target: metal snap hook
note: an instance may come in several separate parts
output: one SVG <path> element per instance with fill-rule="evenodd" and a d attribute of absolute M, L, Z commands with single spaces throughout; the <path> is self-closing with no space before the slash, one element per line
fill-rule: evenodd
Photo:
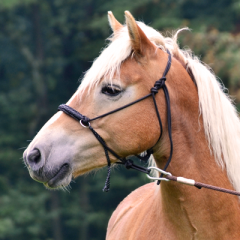
<path fill-rule="evenodd" d="M 157 171 L 164 175 L 168 175 L 172 176 L 172 174 L 156 167 L 148 167 L 149 171 L 150 170 L 152 169 Z M 157 180 L 166 181 L 170 181 L 169 179 L 161 177 L 153 177 L 148 174 L 146 174 L 147 177 L 152 180 Z"/>
<path fill-rule="evenodd" d="M 89 128 L 90 126 L 90 122 L 86 122 L 89 124 L 87 125 L 85 125 L 82 121 L 83 119 L 79 121 L 80 125 L 85 128 Z"/>

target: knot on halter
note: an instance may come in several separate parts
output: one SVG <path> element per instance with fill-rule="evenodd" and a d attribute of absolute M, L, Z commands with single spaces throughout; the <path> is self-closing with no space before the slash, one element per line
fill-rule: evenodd
<path fill-rule="evenodd" d="M 162 77 L 162 78 L 155 82 L 154 86 L 155 87 L 151 88 L 151 93 L 155 93 L 154 94 L 158 93 L 159 88 L 160 89 L 165 85 L 166 77 Z"/>
<path fill-rule="evenodd" d="M 133 161 L 131 159 L 127 159 L 125 163 L 124 164 L 127 169 L 128 169 L 132 168 L 133 164 Z"/>

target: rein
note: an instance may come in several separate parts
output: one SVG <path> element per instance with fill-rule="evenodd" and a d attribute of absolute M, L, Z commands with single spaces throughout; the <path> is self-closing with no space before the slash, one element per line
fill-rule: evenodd
<path fill-rule="evenodd" d="M 116 164 L 122 164 L 128 169 L 132 168 L 133 169 L 144 173 L 149 174 L 151 170 L 138 165 L 134 163 L 132 159 L 122 158 L 115 152 L 110 148 L 109 148 L 104 140 L 91 126 L 90 122 L 109 115 L 119 111 L 126 108 L 147 98 L 152 97 L 154 104 L 160 128 L 160 134 L 156 144 L 145 152 L 147 152 L 146 156 L 135 155 L 136 157 L 145 162 L 147 162 L 150 156 L 153 152 L 153 148 L 158 142 L 161 138 L 163 130 L 161 118 L 158 109 L 156 101 L 155 96 L 158 92 L 158 90 L 162 88 L 164 92 L 166 101 L 167 109 L 167 115 L 168 129 L 170 144 L 170 154 L 167 162 L 164 168 L 166 170 L 171 161 L 172 157 L 173 149 L 171 125 L 170 97 L 169 96 L 168 90 L 165 84 L 167 74 L 171 66 L 171 54 L 167 49 L 168 57 L 168 61 L 165 69 L 162 76 L 159 80 L 155 82 L 154 87 L 151 88 L 151 93 L 126 105 L 104 114 L 91 119 L 88 118 L 69 106 L 65 104 L 59 105 L 58 110 L 63 112 L 78 121 L 79 121 L 82 127 L 89 128 L 98 141 L 103 146 L 108 165 L 107 176 L 105 184 L 103 191 L 108 192 L 110 188 L 110 182 L 111 164 L 109 156 L 109 152 L 120 161 Z M 157 183 L 160 184 L 160 179 Z"/>

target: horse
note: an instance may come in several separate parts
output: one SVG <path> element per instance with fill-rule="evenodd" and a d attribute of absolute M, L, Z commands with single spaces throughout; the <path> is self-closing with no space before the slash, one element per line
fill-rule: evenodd
<path fill-rule="evenodd" d="M 60 109 L 42 128 L 24 152 L 23 157 L 32 178 L 42 183 L 48 188 L 59 188 L 70 185 L 71 179 L 95 169 L 116 163 L 132 155 L 138 155 L 150 149 L 157 168 L 163 169 L 169 159 L 172 149 L 172 155 L 167 170 L 172 175 L 185 177 L 232 190 L 240 191 L 240 124 L 237 112 L 230 98 L 209 67 L 203 63 L 189 50 L 181 50 L 177 42 L 178 35 L 183 29 L 178 30 L 173 37 L 165 37 L 157 31 L 141 22 L 137 22 L 129 11 L 125 11 L 126 25 L 119 23 L 110 11 L 108 17 L 113 33 L 109 38 L 110 42 L 86 73 L 78 89 L 65 106 L 74 110 L 70 116 Z M 193 187 L 170 181 L 161 181 L 160 185 L 153 181 L 135 190 L 122 201 L 112 215 L 108 224 L 106 239 L 111 240 L 129 239 L 134 240 L 173 240 L 240 239 L 240 220 L 239 197 L 227 194 Z M 151 93 L 156 81 L 161 78 L 167 88 L 169 96 L 171 123 L 169 119 L 168 103 L 165 92 L 161 89 L 140 101 L 135 101 Z M 169 57 L 171 57 L 171 66 L 164 76 Z M 81 116 L 80 123 L 74 119 L 74 114 Z"/>

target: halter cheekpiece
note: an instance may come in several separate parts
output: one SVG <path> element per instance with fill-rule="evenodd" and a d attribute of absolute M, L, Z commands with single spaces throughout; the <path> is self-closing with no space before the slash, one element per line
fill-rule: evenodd
<path fill-rule="evenodd" d="M 165 84 L 167 74 L 171 66 L 171 54 L 167 49 L 168 56 L 168 60 L 167 65 L 162 76 L 159 80 L 155 82 L 154 87 L 151 88 L 151 93 L 139 99 L 121 107 L 109 112 L 94 118 L 90 119 L 69 106 L 65 104 L 61 104 L 58 108 L 58 110 L 63 112 L 78 121 L 82 127 L 89 128 L 93 134 L 99 142 L 103 147 L 107 161 L 108 165 L 108 170 L 106 181 L 104 186 L 103 191 L 108 192 L 110 188 L 110 180 L 111 164 L 109 156 L 109 152 L 121 162 L 116 162 L 119 164 L 125 165 L 126 168 L 129 169 L 131 168 L 138 171 L 148 174 L 150 173 L 150 169 L 145 168 L 134 163 L 132 159 L 126 158 L 121 158 L 118 154 L 108 147 L 105 141 L 91 126 L 90 122 L 106 116 L 112 114 L 130 106 L 143 100 L 151 96 L 153 100 L 156 112 L 160 127 L 160 135 L 157 142 L 159 141 L 162 135 L 163 129 L 162 124 L 155 97 L 159 90 L 163 89 L 165 96 L 167 108 L 167 115 L 168 131 L 170 143 L 170 154 L 167 162 L 163 170 L 166 170 L 172 158 L 173 148 L 171 129 L 171 118 L 170 103 L 170 99 L 167 87 Z M 136 155 L 135 156 L 142 161 L 147 162 L 149 158 L 153 152 L 153 148 L 156 144 L 146 151 L 148 153 L 144 156 Z M 160 181 L 157 182 L 160 184 Z"/>

